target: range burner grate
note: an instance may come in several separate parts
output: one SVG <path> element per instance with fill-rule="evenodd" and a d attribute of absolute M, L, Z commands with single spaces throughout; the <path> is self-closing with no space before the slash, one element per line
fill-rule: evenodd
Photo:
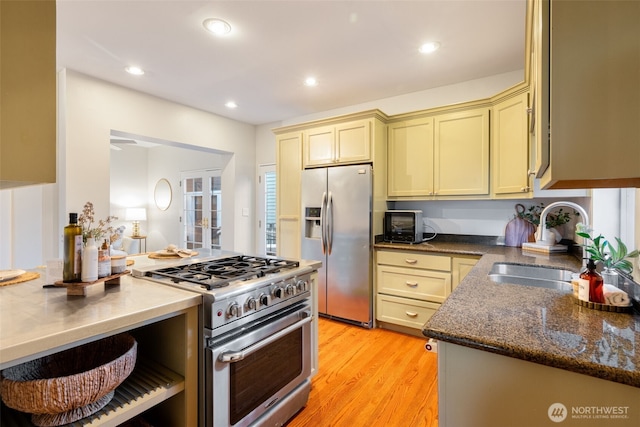
<path fill-rule="evenodd" d="M 180 266 L 167 267 L 147 272 L 147 277 L 160 276 L 168 278 L 175 283 L 186 281 L 200 285 L 210 290 L 227 286 L 233 281 L 249 280 L 262 277 L 268 274 L 278 273 L 283 270 L 299 267 L 299 262 L 274 258 L 267 258 L 241 255 L 228 258 L 206 261 Z"/>

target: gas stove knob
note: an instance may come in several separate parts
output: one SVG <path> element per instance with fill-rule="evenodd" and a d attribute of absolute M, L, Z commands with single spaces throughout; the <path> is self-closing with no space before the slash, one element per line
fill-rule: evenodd
<path fill-rule="evenodd" d="M 250 297 L 246 300 L 245 305 L 248 310 L 253 310 L 257 309 L 257 301 L 254 297 Z"/>
<path fill-rule="evenodd" d="M 298 280 L 296 284 L 296 289 L 297 287 L 298 292 L 303 292 L 308 290 L 308 282 L 304 280 Z"/>
<path fill-rule="evenodd" d="M 226 312 L 227 318 L 240 317 L 241 317 L 242 313 L 242 312 L 241 308 L 237 302 L 232 302 L 228 307 Z"/>
<path fill-rule="evenodd" d="M 296 287 L 292 284 L 287 284 L 285 288 L 285 293 L 286 295 L 291 296 L 295 295 L 296 291 Z"/>
<path fill-rule="evenodd" d="M 259 297 L 259 302 L 261 306 L 266 306 L 269 304 L 270 300 L 270 296 L 264 293 L 261 293 Z"/>
<path fill-rule="evenodd" d="M 273 289 L 272 293 L 275 298 L 281 298 L 283 297 L 283 293 L 284 291 L 282 287 L 278 286 Z"/>

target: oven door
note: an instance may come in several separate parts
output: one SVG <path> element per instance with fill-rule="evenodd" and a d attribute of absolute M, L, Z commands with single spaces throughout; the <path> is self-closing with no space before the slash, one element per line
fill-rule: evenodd
<path fill-rule="evenodd" d="M 208 339 L 208 346 L 205 350 L 205 381 L 206 385 L 205 396 L 206 427 L 230 426 L 239 427 L 251 424 L 266 413 L 277 411 L 280 404 L 290 410 L 291 392 L 300 393 L 297 389 L 311 377 L 311 310 L 306 301 L 295 306 L 231 331 L 222 336 Z M 285 421 L 304 405 L 308 396 L 308 390 L 303 403 L 282 421 Z M 301 397 L 296 397 L 295 401 L 300 402 Z M 276 416 L 271 414 L 264 417 Z"/>

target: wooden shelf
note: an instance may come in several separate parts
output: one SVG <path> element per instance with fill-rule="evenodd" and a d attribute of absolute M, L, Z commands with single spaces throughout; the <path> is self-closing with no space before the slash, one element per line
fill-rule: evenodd
<path fill-rule="evenodd" d="M 68 426 L 117 426 L 177 394 L 183 391 L 185 387 L 185 379 L 180 375 L 153 361 L 143 359 L 137 361 L 136 367 L 130 376 L 116 389 L 114 397 L 105 407 L 88 417 L 67 425 Z M 10 427 L 33 426 L 30 420 L 31 415 L 8 408 L 2 404 L 2 426 Z"/>

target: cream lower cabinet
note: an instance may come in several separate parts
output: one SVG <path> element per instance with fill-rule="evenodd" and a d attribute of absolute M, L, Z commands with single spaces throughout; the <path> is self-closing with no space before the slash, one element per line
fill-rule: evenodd
<path fill-rule="evenodd" d="M 477 263 L 480 257 L 472 256 L 456 256 L 452 258 L 452 291 L 456 288 L 469 272 Z"/>
<path fill-rule="evenodd" d="M 350 122 L 309 129 L 304 132 L 304 167 L 328 166 L 332 165 L 368 162 L 372 160 L 371 155 L 372 125 L 372 118 Z"/>
<path fill-rule="evenodd" d="M 417 251 L 387 250 L 377 250 L 376 255 L 376 318 L 381 326 L 396 325 L 407 328 L 406 332 L 413 333 L 419 335 L 424 324 L 438 308 L 451 292 L 451 257 L 447 255 L 436 255 L 421 253 Z"/>
<path fill-rule="evenodd" d="M 414 197 L 489 196 L 489 107 L 480 107 L 396 122 L 388 124 L 388 198 Z"/>
<path fill-rule="evenodd" d="M 299 259 L 301 254 L 301 198 L 302 144 L 302 132 L 294 132 L 285 134 L 277 135 L 276 140 L 276 243 L 278 256 Z"/>

